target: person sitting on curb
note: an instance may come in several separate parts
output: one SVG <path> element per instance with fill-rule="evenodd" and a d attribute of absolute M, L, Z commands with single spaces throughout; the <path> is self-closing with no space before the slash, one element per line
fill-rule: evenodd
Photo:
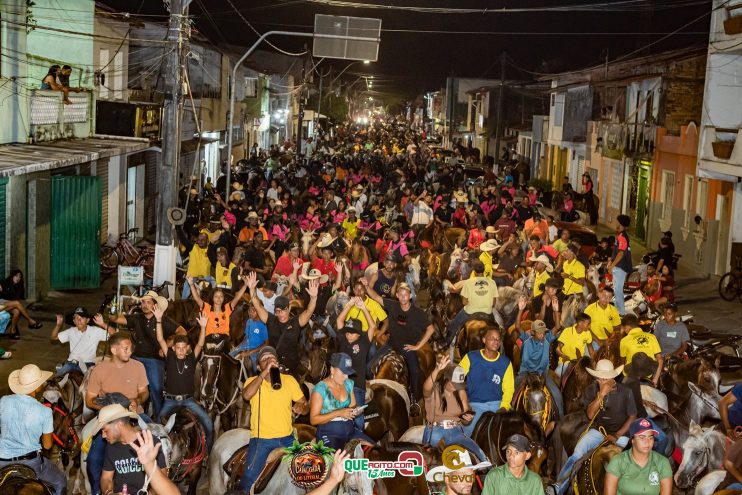
<path fill-rule="evenodd" d="M 72 316 L 73 326 L 60 332 L 64 319 L 63 315 L 56 315 L 56 325 L 52 331 L 50 339 L 61 343 L 69 343 L 70 353 L 64 365 L 59 365 L 54 376 L 60 379 L 72 371 L 85 373 L 87 369 L 95 366 L 98 344 L 105 341 L 116 332 L 115 328 L 106 326 L 100 314 L 95 316 L 94 321 L 101 324 L 106 330 L 98 326 L 89 325 L 91 316 L 85 308 L 80 306 L 75 309 Z"/>
<path fill-rule="evenodd" d="M 544 491 L 540 476 L 529 469 L 526 465 L 531 456 L 531 448 L 530 441 L 524 436 L 516 433 L 508 438 L 506 445 L 502 448 L 506 453 L 506 463 L 493 469 L 487 474 L 481 495 L 520 494 L 538 494 Z"/>

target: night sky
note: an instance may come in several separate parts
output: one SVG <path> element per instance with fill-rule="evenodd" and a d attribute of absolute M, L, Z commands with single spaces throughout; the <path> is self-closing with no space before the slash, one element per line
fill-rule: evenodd
<path fill-rule="evenodd" d="M 511 60 L 506 70 L 507 79 L 531 79 L 538 76 L 520 69 L 538 73 L 548 73 L 577 69 L 604 62 L 607 53 L 610 61 L 654 42 L 687 24 L 680 32 L 641 51 L 636 55 L 644 55 L 672 48 L 705 44 L 708 40 L 711 0 L 343 0 L 230 0 L 244 17 L 261 33 L 270 30 L 312 31 L 314 13 L 382 18 L 382 29 L 379 62 L 368 66 L 356 65 L 345 74 L 359 72 L 375 74 L 378 82 L 374 89 L 412 94 L 440 88 L 446 76 L 499 78 L 500 72 L 499 55 L 505 50 Z M 257 37 L 234 10 L 228 0 L 193 0 L 190 11 L 198 30 L 215 44 L 251 45 Z M 381 5 L 449 9 L 479 9 L 477 13 L 465 13 L 357 8 L 342 5 Z M 166 20 L 161 2 L 153 0 L 143 0 L 140 12 L 145 20 Z M 293 38 L 273 38 L 273 43 L 287 51 L 301 51 L 303 44 L 312 41 Z M 137 13 L 137 0 L 105 0 L 104 3 L 119 10 Z M 543 11 L 482 13 L 482 9 L 536 8 L 566 9 L 561 11 Z M 340 71 L 348 62 L 325 60 L 318 69 L 326 70 L 331 65 Z M 592 10 L 579 12 L 574 6 Z"/>

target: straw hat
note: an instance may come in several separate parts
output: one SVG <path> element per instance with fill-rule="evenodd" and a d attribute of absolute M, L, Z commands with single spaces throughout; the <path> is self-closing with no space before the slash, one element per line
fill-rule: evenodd
<path fill-rule="evenodd" d="M 464 203 L 468 202 L 468 197 L 465 192 L 461 191 L 457 191 L 455 192 L 454 193 L 454 199 L 459 203 Z"/>
<path fill-rule="evenodd" d="M 336 238 L 337 237 L 333 237 L 328 233 L 323 233 L 320 238 L 318 245 L 318 248 L 322 249 L 323 248 L 331 247 Z"/>
<path fill-rule="evenodd" d="M 323 274 L 317 269 L 311 269 L 306 273 L 301 275 L 302 279 L 309 281 L 314 280 L 318 280 L 322 284 L 326 283 L 329 279 L 329 276 Z"/>
<path fill-rule="evenodd" d="M 247 216 L 247 219 L 259 219 L 259 218 L 258 214 L 254 211 L 250 211 Z"/>
<path fill-rule="evenodd" d="M 151 299 L 164 313 L 167 310 L 169 302 L 165 297 L 161 296 L 154 291 L 150 290 L 145 293 L 142 297 L 137 299 L 140 301 L 147 299 Z"/>
<path fill-rule="evenodd" d="M 34 391 L 47 381 L 54 373 L 50 371 L 43 371 L 35 364 L 26 364 L 23 368 L 12 371 L 8 378 L 8 383 L 9 387 L 15 394 L 26 395 Z"/>
<path fill-rule="evenodd" d="M 490 225 L 486 227 L 485 232 L 491 234 L 495 234 L 497 233 L 497 229 L 494 226 Z"/>
<path fill-rule="evenodd" d="M 236 191 L 242 191 L 244 188 L 242 184 L 236 181 L 232 183 L 232 189 L 234 189 Z"/>
<path fill-rule="evenodd" d="M 480 250 L 486 252 L 490 252 L 494 250 L 499 248 L 499 246 L 496 241 L 490 239 L 480 245 Z"/>
<path fill-rule="evenodd" d="M 137 419 L 140 417 L 136 413 L 128 410 L 118 403 L 113 403 L 115 404 L 107 405 L 100 409 L 97 419 L 94 421 L 88 422 L 94 425 L 91 430 L 85 431 L 85 436 L 82 438 L 90 438 L 99 432 L 103 426 L 113 421 L 124 418 Z"/>
<path fill-rule="evenodd" d="M 360 185 L 358 185 L 352 190 L 351 195 L 351 196 L 355 198 L 360 197 L 363 192 L 363 187 Z"/>
<path fill-rule="evenodd" d="M 551 262 L 551 261 L 547 255 L 542 254 L 536 257 L 537 256 L 532 256 L 529 260 L 529 261 L 534 262 L 539 262 L 545 265 L 546 269 L 546 271 L 550 273 L 553 272 L 553 266 Z"/>
<path fill-rule="evenodd" d="M 589 374 L 597 378 L 606 379 L 612 379 L 616 377 L 623 372 L 624 366 L 615 367 L 611 361 L 607 359 L 602 359 L 597 362 L 595 369 L 586 368 Z"/>

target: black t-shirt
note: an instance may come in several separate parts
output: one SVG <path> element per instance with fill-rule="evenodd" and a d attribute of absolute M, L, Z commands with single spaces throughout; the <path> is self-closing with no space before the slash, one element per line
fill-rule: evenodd
<path fill-rule="evenodd" d="M 193 353 L 188 353 L 183 360 L 179 360 L 173 350 L 169 348 L 166 359 L 166 371 L 165 390 L 168 394 L 175 395 L 193 395 L 195 386 L 195 376 L 196 360 Z"/>
<path fill-rule="evenodd" d="M 553 309 L 551 306 L 548 306 L 545 311 L 544 316 L 544 322 L 549 329 L 553 329 L 555 327 L 555 323 Z M 538 315 L 540 313 L 543 302 L 543 298 L 546 293 L 543 293 L 533 299 L 533 310 L 534 314 Z M 566 298 L 562 292 L 558 292 L 557 297 L 559 301 L 560 309 L 561 311 L 563 309 L 563 305 Z"/>
<path fill-rule="evenodd" d="M 164 359 L 159 355 L 160 347 L 156 337 L 156 319 L 154 313 L 150 319 L 145 317 L 143 313 L 126 314 L 127 328 L 131 331 L 135 344 L 133 353 L 134 357 Z M 167 317 L 163 317 L 162 321 L 163 335 L 166 340 L 175 334 L 178 326 L 173 320 Z"/>
<path fill-rule="evenodd" d="M 453 212 L 452 212 L 451 208 L 444 206 L 440 206 L 434 213 L 435 217 L 442 221 L 446 223 L 450 223 L 451 221 Z"/>
<path fill-rule="evenodd" d="M 356 374 L 352 377 L 355 387 L 365 390 L 366 375 L 367 359 L 371 344 L 366 333 L 362 333 L 356 341 L 350 344 L 344 336 L 338 336 L 337 343 L 337 352 L 347 353 L 351 358 L 353 368 Z"/>
<path fill-rule="evenodd" d="M 299 358 L 299 343 L 301 332 L 298 316 L 292 317 L 285 323 L 281 323 L 275 315 L 269 313 L 266 324 L 269 337 L 269 344 L 277 350 L 279 363 L 289 369 L 292 374 L 298 372 Z"/>
<path fill-rule="evenodd" d="M 127 485 L 128 493 L 135 494 L 144 486 L 145 473 L 138 459 L 135 451 L 129 446 L 121 443 L 109 444 L 107 442 L 105 453 L 103 468 L 104 471 L 113 471 L 113 489 L 114 493 L 118 493 L 122 491 L 123 484 Z M 161 447 L 157 457 L 157 463 L 160 469 L 166 467 L 166 462 Z M 159 439 L 154 438 L 155 445 L 160 443 Z"/>
<path fill-rule="evenodd" d="M 629 416 L 637 416 L 636 402 L 630 389 L 621 383 L 616 383 L 616 388 L 607 395 L 604 400 L 604 406 L 599 411 L 591 428 L 596 429 L 603 427 L 608 434 L 613 434 L 621 428 Z M 582 397 L 583 401 L 583 406 L 586 408 L 597 397 L 598 385 L 594 380 L 588 387 Z"/>
<path fill-rule="evenodd" d="M 398 352 L 402 352 L 404 345 L 416 345 L 420 340 L 424 334 L 427 327 L 431 324 L 428 314 L 424 311 L 416 306 L 412 305 L 408 311 L 403 311 L 398 301 L 388 299 L 384 299 L 384 310 L 388 313 L 389 327 L 389 343 L 392 348 Z"/>
<path fill-rule="evenodd" d="M 261 269 L 265 268 L 264 255 L 263 251 L 251 243 L 245 249 L 243 253 L 244 259 L 249 262 L 252 268 Z"/>

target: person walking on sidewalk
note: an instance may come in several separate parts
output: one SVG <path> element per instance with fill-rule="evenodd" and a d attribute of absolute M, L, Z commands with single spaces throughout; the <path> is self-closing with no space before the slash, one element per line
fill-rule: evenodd
<path fill-rule="evenodd" d="M 65 476 L 56 465 L 41 454 L 42 449 L 50 449 L 53 445 L 53 434 L 54 430 L 52 410 L 42 405 L 37 398 L 41 393 L 46 382 L 54 374 L 50 371 L 42 371 L 36 364 L 27 364 L 23 368 L 12 371 L 8 378 L 8 386 L 14 394 L 3 396 L 0 400 L 0 468 L 13 464 L 23 464 L 33 469 L 39 479 L 48 483 L 53 489 L 55 495 L 62 495 L 66 492 L 67 484 Z"/>
<path fill-rule="evenodd" d="M 624 287 L 626 279 L 633 269 L 629 237 L 626 231 L 630 224 L 630 217 L 626 215 L 619 215 L 617 218 L 617 231 L 616 242 L 613 252 L 613 257 L 606 267 L 608 272 L 612 273 L 613 279 L 613 287 L 615 295 L 615 302 L 620 316 L 625 316 L 624 297 Z"/>

